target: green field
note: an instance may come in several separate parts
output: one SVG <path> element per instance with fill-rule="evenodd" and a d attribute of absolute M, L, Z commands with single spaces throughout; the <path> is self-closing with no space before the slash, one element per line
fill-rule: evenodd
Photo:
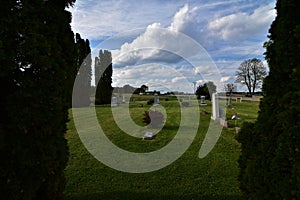
<path fill-rule="evenodd" d="M 233 125 L 239 125 L 244 121 L 252 121 L 256 119 L 259 103 L 254 101 L 244 101 L 241 103 L 233 102 L 233 108 L 227 109 L 227 117 L 230 118 L 233 113 L 237 113 L 238 117 L 241 118 L 238 122 L 231 120 L 229 122 L 232 126 L 228 128 L 223 128 L 221 136 L 213 149 L 205 158 L 201 159 L 198 156 L 200 148 L 208 128 L 210 120 L 210 114 L 206 115 L 200 115 L 200 125 L 198 129 L 197 134 L 193 142 L 186 152 L 175 162 L 164 168 L 153 172 L 143 173 L 131 173 L 121 172 L 110 168 L 100 162 L 91 155 L 86 149 L 81 142 L 75 128 L 71 112 L 70 115 L 71 119 L 68 125 L 69 129 L 66 136 L 69 144 L 70 152 L 69 162 L 66 171 L 67 183 L 65 193 L 66 199 L 241 199 L 241 195 L 237 178 L 239 171 L 237 162 L 240 152 L 240 146 L 235 138 L 237 134 Z M 168 102 L 161 97 L 161 104 L 166 110 L 167 118 L 163 128 L 157 135 L 156 139 L 149 141 L 145 141 L 138 138 L 126 135 L 115 123 L 112 114 L 110 106 L 97 106 L 96 109 L 98 120 L 107 137 L 115 144 L 121 148 L 134 152 L 148 152 L 157 150 L 164 147 L 173 139 L 177 132 L 180 121 L 180 111 L 179 102 L 173 98 L 168 98 Z M 147 99 L 137 98 L 129 104 L 130 115 L 136 124 L 143 125 L 142 121 L 143 113 L 151 107 L 146 104 Z M 207 100 L 208 106 L 198 108 L 200 111 L 204 109 L 211 114 L 211 104 Z M 188 111 L 196 108 L 197 104 L 195 101 L 190 107 L 184 108 Z M 123 109 L 123 105 L 112 109 Z"/>

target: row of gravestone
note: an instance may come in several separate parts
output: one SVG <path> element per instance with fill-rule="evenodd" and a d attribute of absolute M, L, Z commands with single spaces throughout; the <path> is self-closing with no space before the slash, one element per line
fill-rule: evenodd
<path fill-rule="evenodd" d="M 119 105 L 119 101 L 117 96 L 113 96 L 112 98 L 111 105 L 113 107 L 117 106 Z M 159 100 L 159 96 L 155 93 L 154 98 L 154 105 L 160 104 Z M 205 100 L 205 96 L 201 96 L 201 99 L 200 106 L 205 106 L 207 105 Z M 122 96 L 122 103 L 126 103 L 126 101 L 125 96 Z M 185 105 L 182 98 L 181 100 L 180 98 L 180 102 L 184 105 Z M 189 102 L 191 101 L 191 97 L 189 95 Z"/>

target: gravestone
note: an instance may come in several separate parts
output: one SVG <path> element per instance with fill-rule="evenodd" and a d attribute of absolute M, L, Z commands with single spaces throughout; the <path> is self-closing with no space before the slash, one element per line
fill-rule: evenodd
<path fill-rule="evenodd" d="M 159 95 L 158 97 L 157 93 L 155 93 L 154 98 L 154 105 L 160 104 L 159 103 Z"/>
<path fill-rule="evenodd" d="M 151 140 L 155 138 L 155 135 L 151 132 L 145 132 L 143 138 L 141 139 L 146 140 Z"/>
<path fill-rule="evenodd" d="M 228 107 L 232 107 L 232 99 L 233 98 L 229 97 L 228 102 Z"/>
<path fill-rule="evenodd" d="M 220 118 L 220 112 L 219 105 L 219 101 L 218 97 L 219 98 L 217 93 L 213 93 L 212 96 L 212 114 L 211 119 L 216 120 Z"/>
<path fill-rule="evenodd" d="M 205 100 L 205 96 L 201 96 L 200 99 L 201 97 L 201 101 L 200 106 L 206 106 L 207 105 Z"/>
<path fill-rule="evenodd" d="M 237 97 L 236 100 L 236 102 L 242 102 L 242 97 Z"/>
<path fill-rule="evenodd" d="M 113 107 L 118 106 L 118 98 L 116 96 L 112 97 L 111 107 L 112 106 Z"/>
<path fill-rule="evenodd" d="M 124 94 L 122 97 L 122 103 L 126 103 L 126 100 Z"/>

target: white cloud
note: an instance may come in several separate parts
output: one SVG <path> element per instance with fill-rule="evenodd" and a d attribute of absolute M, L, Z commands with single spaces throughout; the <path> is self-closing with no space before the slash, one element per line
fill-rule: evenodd
<path fill-rule="evenodd" d="M 261 33 L 265 34 L 269 27 L 269 26 L 274 19 L 276 15 L 274 8 L 274 2 L 269 4 L 258 8 L 251 14 L 246 13 L 244 12 L 240 12 L 228 15 L 214 20 L 209 23 L 208 27 L 212 34 L 221 38 L 224 40 L 242 40 L 250 37 L 250 38 L 256 35 Z"/>
<path fill-rule="evenodd" d="M 190 81 L 189 83 L 188 77 L 190 70 L 188 68 L 179 70 L 184 74 L 182 74 L 172 66 L 163 65 L 159 64 L 152 63 L 150 64 L 145 64 L 132 66 L 128 66 L 123 68 L 118 68 L 114 69 L 113 76 L 113 86 L 121 86 L 129 84 L 135 87 L 139 87 L 144 84 L 148 86 L 150 90 L 171 91 L 177 91 L 179 90 L 192 92 L 192 85 Z"/>
<path fill-rule="evenodd" d="M 123 65 L 123 66 L 137 64 L 142 61 L 151 61 L 171 63 L 176 63 L 182 60 L 177 54 L 186 56 L 187 57 L 194 55 L 199 52 L 195 52 L 191 43 L 192 39 L 188 39 L 189 36 L 192 37 L 200 34 L 199 33 L 196 16 L 197 7 L 191 8 L 186 4 L 176 13 L 171 24 L 167 28 L 163 29 L 164 27 L 159 23 L 154 23 L 150 25 L 146 28 L 145 32 L 143 33 L 130 43 L 123 44 L 119 50 L 113 50 L 112 53 L 114 59 L 113 62 L 116 66 Z"/>
<path fill-rule="evenodd" d="M 136 1 L 114 0 L 110 1 L 78 0 L 75 7 L 71 9 L 73 16 L 72 25 L 74 32 L 80 32 L 82 37 L 101 41 L 106 36 L 114 36 L 130 31 L 119 39 L 107 41 L 104 48 L 112 51 L 113 59 L 113 86 L 121 86 L 127 84 L 139 87 L 143 84 L 153 86 L 163 85 L 177 90 L 181 89 L 180 76 L 185 77 L 191 83 L 197 80 L 197 84 L 202 84 L 207 81 L 214 80 L 214 75 L 221 73 L 218 80 L 227 82 L 234 75 L 237 67 L 243 60 L 252 57 L 262 58 L 264 51 L 262 44 L 266 41 L 269 27 L 275 16 L 274 6 L 276 0 L 258 1 L 234 1 L 217 0 L 213 2 L 191 0 L 187 1 Z M 205 60 L 205 54 L 199 54 L 193 49 L 191 44 L 181 39 L 183 33 L 205 47 L 216 61 L 220 71 L 213 70 L 210 60 Z M 193 68 L 177 54 L 189 57 L 196 54 L 197 64 L 191 63 L 197 67 Z M 182 75 L 170 74 L 170 69 L 174 69 Z M 129 33 L 135 28 L 134 34 Z M 136 28 L 142 28 L 138 32 Z M 169 68 L 161 67 L 164 65 Z"/>
<path fill-rule="evenodd" d="M 209 71 L 210 67 L 208 66 L 199 66 L 195 67 L 194 71 L 195 75 L 199 75 L 205 72 L 205 71 Z"/>
<path fill-rule="evenodd" d="M 178 5 L 180 2 L 174 4 L 174 2 L 164 2 L 164 5 L 159 7 L 156 1 L 146 1 L 141 2 L 122 0 L 99 1 L 93 0 L 77 0 L 74 7 L 68 8 L 72 13 L 73 18 L 72 21 L 72 25 L 73 31 L 78 32 L 85 38 L 96 39 L 106 36 L 111 36 L 117 33 L 138 28 L 143 28 L 148 25 L 158 21 L 167 21 L 174 12 L 178 9 Z"/>
<path fill-rule="evenodd" d="M 176 77 L 171 80 L 172 83 L 176 83 L 181 82 L 181 81 L 187 79 L 184 77 Z"/>
<path fill-rule="evenodd" d="M 226 82 L 231 79 L 231 76 L 224 76 L 226 77 L 222 77 L 220 81 L 221 82 Z"/>

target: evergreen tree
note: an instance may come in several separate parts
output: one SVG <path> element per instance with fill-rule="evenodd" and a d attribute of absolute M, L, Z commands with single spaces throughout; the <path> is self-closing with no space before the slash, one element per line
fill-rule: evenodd
<path fill-rule="evenodd" d="M 91 73 L 92 75 L 91 68 L 92 61 L 91 58 L 91 51 L 89 43 L 89 40 L 85 40 L 81 38 L 80 34 L 76 33 L 76 56 L 77 54 L 76 61 L 76 69 L 77 77 L 79 84 L 78 83 L 79 88 L 77 88 L 78 92 L 80 93 L 79 95 L 74 97 L 73 102 L 73 106 L 76 107 L 83 107 L 88 106 L 90 105 L 91 85 Z"/>
<path fill-rule="evenodd" d="M 1 96 L 0 107 L 1 111 L 0 126 L 0 184 L 1 198 L 6 199 L 60 199 L 65 185 L 64 170 L 67 164 L 68 156 L 68 148 L 64 135 L 68 118 L 68 108 L 71 102 L 71 93 L 74 75 L 74 35 L 70 28 L 71 14 L 64 9 L 73 4 L 75 0 L 38 0 L 34 1 L 24 0 L 8 0 L 1 3 L 0 12 L 0 66 Z"/>
<path fill-rule="evenodd" d="M 207 100 L 208 99 L 211 100 L 211 95 L 216 92 L 216 87 L 212 81 L 208 81 L 208 82 L 202 85 L 201 85 L 197 88 L 195 93 L 197 97 L 197 99 L 200 99 L 201 96 L 205 96 Z"/>
<path fill-rule="evenodd" d="M 269 76 L 264 80 L 263 89 L 264 96 L 260 104 L 260 111 L 257 120 L 254 124 L 248 123 L 243 127 L 238 138 L 242 145 L 242 153 L 239 162 L 241 170 L 239 176 L 241 188 L 246 199 L 300 199 L 300 136 L 299 132 L 300 126 L 300 108 L 299 104 L 300 94 L 300 66 L 299 62 L 300 52 L 300 1 L 296 0 L 278 0 L 276 6 L 277 12 L 277 16 L 270 29 L 269 41 L 264 45 L 267 47 L 266 56 L 270 69 Z"/>
<path fill-rule="evenodd" d="M 109 104 L 111 103 L 112 91 L 113 89 L 111 85 L 112 83 L 112 61 L 111 52 L 104 50 L 105 51 L 100 50 L 99 52 L 99 56 L 95 58 L 95 78 L 97 86 L 96 93 L 96 98 L 95 103 L 98 104 Z"/>

